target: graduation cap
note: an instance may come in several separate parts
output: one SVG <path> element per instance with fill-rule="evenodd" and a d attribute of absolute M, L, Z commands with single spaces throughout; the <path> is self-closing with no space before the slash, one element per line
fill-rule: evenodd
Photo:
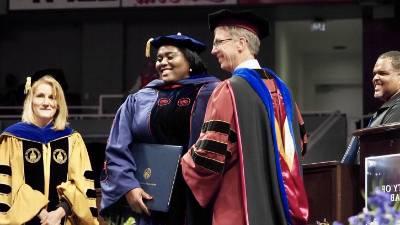
<path fill-rule="evenodd" d="M 209 28 L 212 32 L 218 26 L 235 26 L 243 28 L 248 30 L 254 33 L 261 39 L 269 35 L 269 25 L 268 21 L 264 18 L 257 15 L 250 11 L 235 11 L 224 9 L 215 12 L 208 15 Z"/>
<path fill-rule="evenodd" d="M 33 75 L 27 77 L 26 80 L 24 92 L 26 95 L 31 88 L 34 83 L 41 78 L 47 75 L 51 76 L 60 83 L 61 87 L 62 87 L 64 92 L 66 92 L 68 88 L 68 85 L 66 81 L 64 73 L 62 69 L 51 68 L 45 69 L 44 69 L 36 71 Z"/>
<path fill-rule="evenodd" d="M 146 50 L 146 57 L 150 57 L 150 45 L 151 45 L 156 48 L 159 48 L 164 45 L 171 45 L 173 46 L 186 48 L 191 50 L 197 53 L 200 53 L 206 49 L 206 45 L 203 43 L 195 39 L 185 35 L 180 34 L 182 33 L 178 33 L 173 35 L 160 36 L 155 38 L 151 38 L 147 41 Z"/>

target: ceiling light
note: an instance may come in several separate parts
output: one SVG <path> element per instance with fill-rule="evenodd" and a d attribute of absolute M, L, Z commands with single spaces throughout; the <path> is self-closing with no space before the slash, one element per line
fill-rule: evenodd
<path fill-rule="evenodd" d="M 314 19 L 311 23 L 310 30 L 313 32 L 322 32 L 326 31 L 327 28 L 325 20 L 324 20 L 320 18 L 318 18 Z"/>

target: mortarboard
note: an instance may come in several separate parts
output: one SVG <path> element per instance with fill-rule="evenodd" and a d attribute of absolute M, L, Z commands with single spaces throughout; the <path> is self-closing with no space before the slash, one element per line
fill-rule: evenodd
<path fill-rule="evenodd" d="M 28 76 L 26 80 L 24 93 L 26 94 L 30 89 L 32 85 L 33 84 L 38 80 L 43 77 L 47 75 L 51 76 L 60 83 L 61 87 L 62 87 L 64 92 L 66 92 L 68 88 L 68 85 L 66 81 L 64 73 L 62 69 L 50 68 L 46 69 L 44 69 L 36 71 L 33 75 Z"/>
<path fill-rule="evenodd" d="M 195 39 L 185 35 L 180 34 L 182 33 L 176 33 L 178 34 L 171 35 L 161 36 L 154 38 L 150 38 L 147 43 L 146 50 L 146 56 L 149 57 L 150 55 L 150 43 L 154 48 L 159 48 L 164 45 L 171 45 L 173 46 L 186 48 L 198 53 L 202 52 L 206 49 L 206 45 L 203 43 Z"/>
<path fill-rule="evenodd" d="M 264 18 L 257 15 L 250 11 L 234 11 L 223 9 L 216 12 L 212 13 L 208 15 L 209 28 L 212 32 L 218 26 L 235 26 L 243 28 L 248 30 L 254 33 L 261 39 L 269 35 L 269 25 L 268 21 Z"/>

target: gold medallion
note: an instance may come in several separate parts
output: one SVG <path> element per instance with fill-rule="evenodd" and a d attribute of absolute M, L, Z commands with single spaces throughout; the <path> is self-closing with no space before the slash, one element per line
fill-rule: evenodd
<path fill-rule="evenodd" d="M 59 164 L 64 164 L 66 161 L 68 157 L 67 156 L 66 152 L 62 149 L 56 149 L 53 153 L 53 160 Z"/>
<path fill-rule="evenodd" d="M 41 155 L 40 151 L 36 148 L 29 148 L 25 153 L 25 160 L 29 162 L 30 163 L 36 163 L 40 160 L 41 156 Z"/>

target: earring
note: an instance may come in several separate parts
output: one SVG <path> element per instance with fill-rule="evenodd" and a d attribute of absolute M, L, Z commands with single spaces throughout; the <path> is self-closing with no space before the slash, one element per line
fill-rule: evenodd
<path fill-rule="evenodd" d="M 192 68 L 189 68 L 189 72 L 192 72 Z"/>

